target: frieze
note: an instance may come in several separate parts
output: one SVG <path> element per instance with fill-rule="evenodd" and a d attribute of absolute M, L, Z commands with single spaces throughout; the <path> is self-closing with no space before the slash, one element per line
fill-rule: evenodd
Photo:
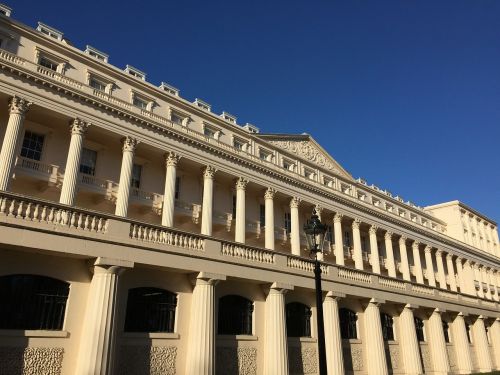
<path fill-rule="evenodd" d="M 218 347 L 216 357 L 217 374 L 236 375 L 257 375 L 257 349 L 253 347 Z"/>
<path fill-rule="evenodd" d="M 35 375 L 43 374 L 46 375 L 60 375 L 62 370 L 62 364 L 64 353 L 64 348 L 55 348 L 33 347 L 24 348 L 2 347 L 0 350 L 0 374 L 12 374 Z"/>
<path fill-rule="evenodd" d="M 172 375 L 176 374 L 177 347 L 173 346 L 152 346 L 121 346 L 118 374 L 123 375 L 140 375 L 144 374 L 157 375 Z"/>

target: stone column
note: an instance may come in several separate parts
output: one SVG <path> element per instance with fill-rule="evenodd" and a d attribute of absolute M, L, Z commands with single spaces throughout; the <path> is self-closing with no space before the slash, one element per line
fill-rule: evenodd
<path fill-rule="evenodd" d="M 492 372 L 492 365 L 491 358 L 489 350 L 489 346 L 485 328 L 483 316 L 479 316 L 474 323 L 472 327 L 473 331 L 474 339 L 474 346 L 478 361 L 479 367 L 480 372 Z"/>
<path fill-rule="evenodd" d="M 460 290 L 461 293 L 467 293 L 466 290 L 467 290 L 465 281 L 465 277 L 463 269 L 462 261 L 463 259 L 459 257 L 457 257 L 455 261 L 457 272 Z"/>
<path fill-rule="evenodd" d="M 63 182 L 59 202 L 68 205 L 73 205 L 76 197 L 81 154 L 83 144 L 84 136 L 90 124 L 77 118 L 70 123 L 71 133 L 71 139 L 66 164 Z"/>
<path fill-rule="evenodd" d="M 423 274 L 420 257 L 419 247 L 420 243 L 418 241 L 414 241 L 412 245 L 413 254 L 414 262 L 414 266 L 416 278 L 417 283 L 424 284 Z"/>
<path fill-rule="evenodd" d="M 268 188 L 265 193 L 264 197 L 265 201 L 265 246 L 267 249 L 274 250 L 275 248 L 274 223 L 274 198 L 276 190 L 272 188 Z"/>
<path fill-rule="evenodd" d="M 490 289 L 489 277 L 486 269 L 483 265 L 480 269 L 480 271 L 481 279 L 484 285 L 485 283 L 487 288 L 486 291 L 485 296 L 486 298 L 491 300 L 492 298 L 492 293 Z"/>
<path fill-rule="evenodd" d="M 362 270 L 364 269 L 363 264 L 361 244 L 360 229 L 360 225 L 361 221 L 359 219 L 355 219 L 352 224 L 353 240 L 353 259 L 355 263 L 355 268 L 358 269 Z"/>
<path fill-rule="evenodd" d="M 400 315 L 400 346 L 404 367 L 404 373 L 407 375 L 418 375 L 423 374 L 423 369 L 420 357 L 419 344 L 417 339 L 414 318 L 413 309 L 417 307 L 408 304 L 404 308 Z"/>
<path fill-rule="evenodd" d="M 245 202 L 246 200 L 245 195 L 246 187 L 248 183 L 248 180 L 240 176 L 236 181 L 236 210 L 235 233 L 235 242 L 245 243 L 246 235 L 246 213 Z"/>
<path fill-rule="evenodd" d="M 323 207 L 322 207 L 318 204 L 316 204 L 314 208 L 314 211 L 318 217 L 319 220 L 322 221 L 322 217 Z M 324 249 L 319 249 L 322 250 L 318 252 L 317 251 L 316 256 L 319 261 L 323 261 L 324 260 L 324 256 L 323 253 Z"/>
<path fill-rule="evenodd" d="M 166 170 L 164 190 L 162 213 L 162 225 L 168 227 L 174 227 L 175 198 L 175 193 L 176 173 L 177 165 L 180 159 L 180 156 L 173 152 L 169 152 L 165 159 L 166 166 Z"/>
<path fill-rule="evenodd" d="M 212 216 L 213 206 L 213 194 L 214 178 L 216 171 L 215 167 L 210 166 L 206 166 L 203 171 L 204 184 L 203 186 L 202 217 L 201 230 L 201 234 L 209 236 L 213 235 L 212 234 L 212 222 L 213 214 Z"/>
<path fill-rule="evenodd" d="M 403 277 L 403 279 L 407 281 L 411 281 L 410 271 L 408 259 L 406 242 L 407 238 L 405 236 L 401 236 L 399 241 L 399 245 L 401 262 L 401 270 Z"/>
<path fill-rule="evenodd" d="M 343 266 L 345 265 L 344 255 L 343 240 L 342 223 L 341 225 L 343 214 L 336 213 L 334 217 L 334 230 L 335 244 L 335 248 L 336 264 Z"/>
<path fill-rule="evenodd" d="M 395 263 L 393 247 L 392 240 L 392 233 L 388 231 L 387 231 L 384 236 L 385 240 L 386 253 L 387 257 L 387 266 L 388 274 L 391 278 L 392 277 L 396 278 L 396 267 Z"/>
<path fill-rule="evenodd" d="M 123 217 L 127 217 L 129 199 L 134 155 L 138 141 L 134 138 L 128 136 L 123 139 L 123 148 L 122 161 L 119 185 L 115 211 L 115 215 Z"/>
<path fill-rule="evenodd" d="M 215 374 L 215 354 L 214 309 L 214 289 L 218 281 L 225 280 L 225 276 L 200 272 L 197 277 L 191 300 L 189 331 L 186 359 L 186 375 L 211 375 Z"/>
<path fill-rule="evenodd" d="M 464 318 L 463 314 L 460 312 L 454 320 L 452 325 L 453 341 L 453 345 L 455 350 L 457 361 L 458 372 L 461 374 L 470 374 L 473 369 L 472 360 L 469 343 L 467 336 Z"/>
<path fill-rule="evenodd" d="M 89 288 L 87 300 L 87 305 L 83 322 L 83 327 L 79 350 L 77 366 L 75 372 L 78 375 L 104 375 L 113 373 L 113 361 L 115 326 L 116 293 L 119 274 L 125 270 L 122 266 L 99 264 L 102 260 L 98 259 L 94 268 L 94 274 Z M 126 264 L 123 262 L 127 268 L 134 264 Z"/>
<path fill-rule="evenodd" d="M 340 333 L 340 324 L 339 317 L 338 300 L 340 297 L 332 292 L 328 292 L 323 303 L 323 309 L 325 329 L 325 341 L 327 360 L 327 369 L 329 375 L 344 375 L 343 357 L 342 346 L 342 341 Z"/>
<path fill-rule="evenodd" d="M 8 107 L 9 109 L 9 117 L 0 155 L 0 190 L 8 190 L 10 179 L 14 165 L 16 149 L 23 129 L 25 115 L 32 103 L 24 99 L 15 96 L 10 99 Z"/>
<path fill-rule="evenodd" d="M 369 230 L 370 246 L 371 257 L 372 267 L 372 272 L 378 274 L 380 274 L 380 268 L 379 253 L 377 239 L 377 229 L 378 229 L 375 225 L 371 225 Z"/>
<path fill-rule="evenodd" d="M 288 375 L 289 371 L 288 366 L 288 346 L 286 328 L 285 305 L 285 295 L 288 290 L 292 290 L 294 286 L 278 283 L 274 283 L 271 287 L 265 303 L 265 318 L 264 359 L 264 375 Z"/>
<path fill-rule="evenodd" d="M 436 285 L 435 274 L 433 266 L 432 257 L 432 252 L 431 254 L 432 249 L 430 246 L 426 246 L 424 250 L 425 254 L 426 268 L 427 278 L 430 286 L 431 286 L 435 287 Z"/>
<path fill-rule="evenodd" d="M 438 249 L 435 254 L 437 267 L 438 279 L 439 284 L 440 288 L 445 289 L 447 289 L 446 277 L 445 273 L 443 260 L 442 255 L 442 251 Z"/>
<path fill-rule="evenodd" d="M 441 313 L 439 309 L 435 309 L 429 319 L 429 338 L 428 342 L 429 344 L 434 372 L 437 375 L 448 375 L 451 371 L 449 363 L 441 316 Z"/>
<path fill-rule="evenodd" d="M 365 349 L 367 361 L 367 374 L 380 375 L 388 374 L 388 370 L 385 353 L 384 342 L 382 332 L 380 313 L 379 304 L 384 302 L 372 298 L 364 312 L 365 332 Z"/>
<path fill-rule="evenodd" d="M 474 290 L 476 290 L 477 291 L 477 295 L 480 299 L 485 297 L 483 289 L 483 286 L 481 274 L 479 269 L 479 265 L 476 263 L 472 265 L 473 271 L 473 284 Z M 479 289 L 477 290 L 474 281 L 478 281 Z"/>
<path fill-rule="evenodd" d="M 299 213 L 299 207 L 301 199 L 297 197 L 293 197 L 290 202 L 291 224 L 291 250 L 292 254 L 300 256 L 301 255 L 300 242 L 300 236 Z"/>
<path fill-rule="evenodd" d="M 462 272 L 463 280 L 464 293 L 475 296 L 477 295 L 474 280 L 474 272 L 472 268 L 471 262 L 468 260 L 466 260 L 463 266 Z"/>
<path fill-rule="evenodd" d="M 446 257 L 447 262 L 448 278 L 449 276 L 450 290 L 456 292 L 457 292 L 457 287 L 456 283 L 454 267 L 453 260 L 453 255 L 451 254 L 447 254 Z"/>
<path fill-rule="evenodd" d="M 494 322 L 492 324 L 490 328 L 490 336 L 492 345 L 492 349 L 494 354 L 494 358 L 496 359 L 496 369 L 500 371 L 500 318 L 496 318 Z"/>

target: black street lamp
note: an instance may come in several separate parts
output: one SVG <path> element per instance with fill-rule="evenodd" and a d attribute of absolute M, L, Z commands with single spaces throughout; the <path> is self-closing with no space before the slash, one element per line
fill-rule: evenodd
<path fill-rule="evenodd" d="M 314 209 L 311 218 L 304 226 L 304 232 L 305 232 L 309 248 L 312 256 L 314 253 L 314 266 L 316 301 L 317 315 L 316 320 L 317 324 L 317 328 L 319 359 L 319 375 L 327 375 L 326 353 L 324 331 L 323 304 L 321 281 L 321 265 L 316 254 L 323 251 L 323 246 L 327 229 L 326 225 L 322 224 Z"/>

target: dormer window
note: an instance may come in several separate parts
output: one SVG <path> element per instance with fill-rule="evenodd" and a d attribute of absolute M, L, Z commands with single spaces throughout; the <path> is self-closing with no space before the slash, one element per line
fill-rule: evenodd
<path fill-rule="evenodd" d="M 45 68 L 58 73 L 64 74 L 65 67 L 68 61 L 60 57 L 37 47 L 35 50 L 35 63 Z"/>
<path fill-rule="evenodd" d="M 108 57 L 110 56 L 88 45 L 86 47 L 85 53 L 97 59 L 98 60 L 105 62 L 108 62 Z"/>
<path fill-rule="evenodd" d="M 220 130 L 210 125 L 208 125 L 204 123 L 203 126 L 203 134 L 207 137 L 211 139 L 215 139 L 218 140 L 219 138 L 221 133 Z"/>
<path fill-rule="evenodd" d="M 141 80 L 145 81 L 146 79 L 146 73 L 145 73 L 134 67 L 129 65 L 126 65 L 125 72 L 134 77 Z"/>
<path fill-rule="evenodd" d="M 195 105 L 209 112 L 211 112 L 211 105 L 200 99 L 196 98 L 194 102 Z"/>
<path fill-rule="evenodd" d="M 250 133 L 255 133 L 255 134 L 259 133 L 259 128 L 254 125 L 250 124 L 251 123 L 246 123 L 243 127 L 244 129 Z"/>
<path fill-rule="evenodd" d="M 131 101 L 133 105 L 134 106 L 143 110 L 152 111 L 152 110 L 154 103 L 153 99 L 148 98 L 144 96 L 133 91 L 131 93 Z"/>
<path fill-rule="evenodd" d="M 179 94 L 180 90 L 164 82 L 161 82 L 160 89 L 167 92 L 168 93 L 175 96 L 179 96 Z"/>
<path fill-rule="evenodd" d="M 58 70 L 58 63 L 44 56 L 41 56 L 39 61 L 39 65 L 51 70 L 56 71 Z"/>
<path fill-rule="evenodd" d="M 38 22 L 38 26 L 36 30 L 48 36 L 57 40 L 62 41 L 63 37 L 63 33 L 60 31 L 40 22 Z"/>
<path fill-rule="evenodd" d="M 3 4 L 0 4 L 0 14 L 4 14 L 2 15 L 9 17 L 11 16 L 12 8 L 9 7 Z"/>
<path fill-rule="evenodd" d="M 261 148 L 259 148 L 259 157 L 262 161 L 263 160 L 271 162 L 272 160 L 273 155 L 271 151 Z"/>
<path fill-rule="evenodd" d="M 228 113 L 224 111 L 221 115 L 222 118 L 227 121 L 233 124 L 237 124 L 236 123 L 237 118 L 235 116 Z"/>

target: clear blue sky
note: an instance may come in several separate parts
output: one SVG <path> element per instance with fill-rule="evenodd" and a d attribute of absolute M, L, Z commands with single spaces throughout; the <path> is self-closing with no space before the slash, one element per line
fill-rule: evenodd
<path fill-rule="evenodd" d="M 350 172 L 419 204 L 426 205 L 458 199 L 500 222 L 500 0 L 383 0 L 305 1 L 286 0 L 260 1 L 166 1 L 122 2 L 115 1 L 37 2 L 30 0 L 5 0 L 14 10 L 14 17 L 32 26 L 39 20 L 59 29 L 79 48 L 89 44 L 110 54 L 110 62 L 119 67 L 130 64 L 148 73 L 148 81 L 156 84 L 165 81 L 181 89 L 181 95 L 191 101 L 196 97 L 211 103 L 215 112 L 227 111 L 238 116 L 238 123 L 252 122 L 268 133 L 310 133 Z"/>

